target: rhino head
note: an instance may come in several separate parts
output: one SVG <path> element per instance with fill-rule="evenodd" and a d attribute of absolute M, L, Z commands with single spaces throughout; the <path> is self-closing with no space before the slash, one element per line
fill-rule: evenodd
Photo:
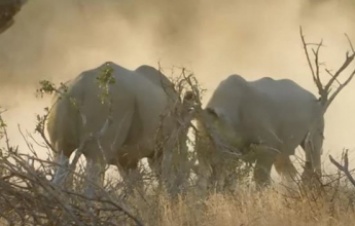
<path fill-rule="evenodd" d="M 221 140 L 231 146 L 240 150 L 243 149 L 243 143 L 242 135 L 236 127 L 236 122 L 233 122 L 232 118 L 230 118 L 222 109 L 216 108 L 208 107 L 203 111 L 205 111 L 207 124 L 208 124 L 212 131 L 214 131 L 216 136 Z"/>

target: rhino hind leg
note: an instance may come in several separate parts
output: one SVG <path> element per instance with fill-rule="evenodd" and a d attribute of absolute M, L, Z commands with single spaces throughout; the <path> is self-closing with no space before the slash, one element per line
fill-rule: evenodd
<path fill-rule="evenodd" d="M 94 198 L 98 193 L 97 189 L 94 188 L 98 186 L 96 185 L 102 186 L 104 181 L 105 171 L 106 164 L 104 156 L 97 142 L 93 139 L 94 140 L 88 140 L 83 151 L 86 160 L 85 175 L 85 187 L 84 194 L 90 198 Z"/>
<path fill-rule="evenodd" d="M 84 192 L 88 197 L 93 198 L 98 195 L 98 193 L 95 188 L 95 184 L 102 186 L 104 182 L 105 168 L 106 165 L 103 158 L 99 157 L 95 159 L 90 157 L 86 157 L 87 162 L 86 167 L 85 176 L 86 174 L 85 186 L 85 190 Z"/>
<path fill-rule="evenodd" d="M 87 148 L 83 151 L 87 160 L 86 173 L 87 178 L 86 191 L 85 193 L 91 197 L 93 197 L 96 193 L 93 183 L 97 183 L 100 187 L 104 184 L 105 168 L 107 164 L 113 164 L 117 166 L 122 177 L 126 174 L 121 171 L 126 167 L 121 163 L 131 161 L 131 159 L 126 159 L 127 155 L 118 156 L 117 151 L 118 150 L 123 147 L 128 135 L 131 126 L 133 113 L 133 109 L 125 109 L 121 112 L 116 112 L 117 115 L 122 115 L 121 119 L 113 123 L 110 127 L 105 127 L 107 120 L 104 125 L 101 129 L 99 133 L 102 138 L 90 141 L 93 143 L 86 144 Z"/>
<path fill-rule="evenodd" d="M 137 142 L 136 139 L 140 137 L 140 133 L 142 129 L 140 120 L 136 110 L 137 110 L 136 106 L 132 106 L 132 109 L 127 110 L 116 128 L 114 141 L 109 149 L 114 151 L 105 157 L 110 160 L 110 164 L 116 165 L 116 166 L 121 176 L 122 180 L 126 183 L 129 190 L 136 185 L 143 189 L 143 179 L 140 171 L 138 166 L 140 160 L 134 153 L 139 150 L 139 145 L 132 149 L 124 147 L 131 144 Z M 118 155 L 114 150 L 121 150 Z"/>
<path fill-rule="evenodd" d="M 66 181 L 67 177 L 69 174 L 69 159 L 72 153 L 75 151 L 76 147 L 73 145 L 69 145 L 58 144 L 58 142 L 56 146 L 57 148 L 55 149 L 60 151 L 54 155 L 54 162 L 55 162 L 57 166 L 56 165 L 55 171 L 52 182 L 51 182 L 53 185 L 61 187 L 67 182 L 69 183 L 69 181 Z"/>
<path fill-rule="evenodd" d="M 302 174 L 302 181 L 307 184 L 310 180 L 315 179 L 314 176 L 320 178 L 322 174 L 321 169 L 321 158 L 323 141 L 323 137 L 321 133 L 309 133 L 305 139 L 302 143 L 301 146 L 305 152 L 306 159 L 303 173 Z"/>
<path fill-rule="evenodd" d="M 54 161 L 57 165 L 55 172 L 53 177 L 52 184 L 56 186 L 62 186 L 68 174 L 69 170 L 69 156 L 64 155 L 62 152 L 56 156 Z"/>
<path fill-rule="evenodd" d="M 126 186 L 126 191 L 127 193 L 131 193 L 134 189 L 135 188 L 139 190 L 139 191 L 143 191 L 144 187 L 142 174 L 141 173 L 139 169 L 139 159 L 128 159 L 123 156 L 123 157 L 119 158 L 119 159 L 116 164 L 118 170 Z"/>

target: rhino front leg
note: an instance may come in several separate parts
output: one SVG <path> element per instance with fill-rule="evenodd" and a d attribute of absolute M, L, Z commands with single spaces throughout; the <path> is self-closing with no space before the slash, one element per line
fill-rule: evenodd
<path fill-rule="evenodd" d="M 321 159 L 322 149 L 323 139 L 323 135 L 319 132 L 320 133 L 309 134 L 301 146 L 302 146 L 305 152 L 306 160 L 303 173 L 302 176 L 302 181 L 306 184 L 313 181 L 314 179 L 318 180 L 320 179 L 322 175 L 321 168 Z"/>
<path fill-rule="evenodd" d="M 259 188 L 270 185 L 271 183 L 271 179 L 270 177 L 272 166 L 275 160 L 276 154 L 271 152 L 268 150 L 264 148 L 259 148 L 258 152 L 257 153 L 257 157 L 256 164 L 254 170 L 254 179 L 257 187 Z"/>
<path fill-rule="evenodd" d="M 103 159 L 104 158 L 96 158 L 98 159 L 87 157 L 86 174 L 85 172 L 86 178 L 85 195 L 86 195 L 91 198 L 94 198 L 97 194 L 98 196 L 96 186 L 98 186 L 102 187 L 104 182 L 105 168 L 106 165 Z"/>

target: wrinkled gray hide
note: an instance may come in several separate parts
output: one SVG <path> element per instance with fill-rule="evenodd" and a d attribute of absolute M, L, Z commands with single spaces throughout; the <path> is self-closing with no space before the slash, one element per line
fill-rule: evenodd
<path fill-rule="evenodd" d="M 257 185 L 270 184 L 270 171 L 274 163 L 277 172 L 294 177 L 295 170 L 288 156 L 295 154 L 296 146 L 301 145 L 306 155 L 306 165 L 303 178 L 310 172 L 315 172 L 320 175 L 321 171 L 320 158 L 322 150 L 324 123 L 322 107 L 315 96 L 292 81 L 287 79 L 276 80 L 267 77 L 252 81 L 247 81 L 239 75 L 231 75 L 219 84 L 206 106 L 204 110 L 205 121 L 216 130 L 222 139 L 243 152 L 247 152 L 251 144 L 257 144 L 256 157 L 251 161 L 256 161 L 254 176 Z M 200 174 L 203 179 L 202 184 L 206 186 L 206 180 L 222 168 L 224 164 L 205 158 L 205 148 L 198 148 L 197 152 L 200 160 Z M 223 181 L 223 177 L 216 180 Z"/>
<path fill-rule="evenodd" d="M 161 73 L 153 67 L 143 65 L 133 71 L 124 68 L 112 62 L 108 62 L 113 70 L 112 75 L 116 82 L 109 87 L 109 97 L 112 102 L 112 108 L 110 115 L 107 102 L 103 105 L 100 101 L 100 96 L 103 91 L 98 87 L 97 77 L 101 72 L 104 65 L 82 72 L 79 76 L 67 83 L 68 88 L 67 95 L 76 101 L 75 108 L 69 98 L 56 98 L 48 118 L 48 131 L 51 143 L 59 153 L 56 157 L 56 161 L 61 165 L 56 172 L 53 183 L 58 184 L 63 184 L 68 168 L 68 160 L 73 151 L 82 146 L 82 150 L 87 160 L 86 174 L 93 180 L 102 183 L 103 179 L 103 171 L 106 163 L 116 165 L 124 179 L 132 172 L 136 172 L 138 161 L 146 157 L 154 171 L 159 169 L 162 155 L 161 151 L 155 154 L 155 136 L 160 125 L 160 116 L 176 103 L 181 104 L 171 82 Z M 175 125 L 171 117 L 166 117 L 163 122 L 163 135 L 169 135 L 173 129 Z M 87 192 L 92 195 L 93 189 L 89 186 Z M 107 121 L 111 114 L 111 122 Z"/>

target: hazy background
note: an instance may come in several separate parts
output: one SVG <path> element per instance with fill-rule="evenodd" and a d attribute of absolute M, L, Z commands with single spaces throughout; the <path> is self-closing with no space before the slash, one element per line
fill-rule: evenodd
<path fill-rule="evenodd" d="M 317 42 L 323 38 L 326 46 L 321 53 L 321 61 L 326 62 L 329 68 L 335 70 L 340 66 L 349 47 L 344 35 L 345 31 L 355 43 L 355 4 L 350 0 L 228 0 L 181 0 L 177 1 L 161 0 L 63 0 L 59 1 L 37 0 L 30 0 L 16 16 L 14 26 L 0 36 L 0 105 L 10 110 L 3 115 L 9 126 L 11 142 L 22 146 L 25 151 L 23 140 L 18 132 L 17 123 L 25 130 L 33 132 L 36 113 L 43 113 L 43 107 L 48 105 L 48 99 L 42 100 L 36 99 L 34 95 L 39 79 L 48 79 L 55 82 L 64 81 L 78 75 L 81 71 L 96 67 L 108 59 L 133 70 L 141 64 L 157 65 L 159 61 L 167 70 L 173 66 L 184 66 L 193 71 L 207 91 L 204 102 L 219 82 L 230 74 L 237 73 L 249 79 L 255 79 L 265 76 L 277 78 L 291 78 L 306 88 L 317 94 L 311 78 L 299 36 L 299 26 L 302 25 L 308 42 Z M 355 149 L 355 106 L 355 81 L 338 96 L 326 115 L 326 124 L 324 153 L 329 152 L 338 155 L 343 148 Z M 328 74 L 323 74 L 323 78 L 329 79 Z"/>

